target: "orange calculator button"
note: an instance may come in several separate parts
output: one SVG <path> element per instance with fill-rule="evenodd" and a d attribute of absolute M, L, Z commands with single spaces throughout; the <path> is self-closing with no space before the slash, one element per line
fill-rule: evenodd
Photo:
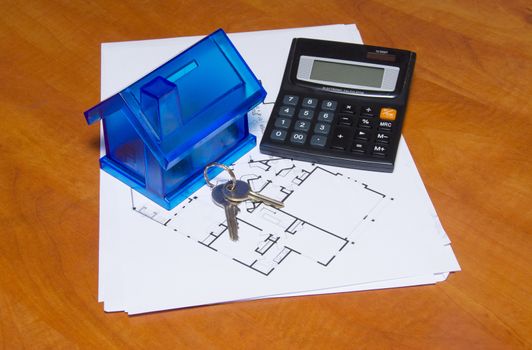
<path fill-rule="evenodd" d="M 380 119 L 384 120 L 393 121 L 396 119 L 396 113 L 397 113 L 396 109 L 390 108 L 381 108 L 380 115 Z"/>

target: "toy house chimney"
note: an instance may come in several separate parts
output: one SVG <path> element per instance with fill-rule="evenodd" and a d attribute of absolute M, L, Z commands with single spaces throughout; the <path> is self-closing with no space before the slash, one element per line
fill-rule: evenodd
<path fill-rule="evenodd" d="M 181 113 L 178 89 L 176 85 L 170 81 L 160 76 L 159 76 L 144 85 L 141 89 L 140 98 L 141 108 L 148 121 L 157 135 L 160 143 L 166 137 L 178 129 L 183 125 Z"/>

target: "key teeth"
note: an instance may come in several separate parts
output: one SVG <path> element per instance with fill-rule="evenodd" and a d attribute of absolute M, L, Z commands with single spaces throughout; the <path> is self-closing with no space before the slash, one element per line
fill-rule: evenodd
<path fill-rule="evenodd" d="M 231 241 L 235 242 L 239 240 L 238 234 L 233 233 L 229 230 L 228 229 L 229 233 L 229 237 L 231 240 Z"/>
<path fill-rule="evenodd" d="M 249 196 L 249 198 L 253 201 L 257 202 L 261 202 L 266 205 L 279 209 L 284 208 L 284 203 L 275 199 L 271 198 L 256 192 L 250 191 Z"/>
<path fill-rule="evenodd" d="M 234 242 L 238 241 L 238 222 L 237 217 L 236 217 L 239 211 L 239 210 L 238 206 L 232 206 L 231 208 L 233 212 L 230 218 L 230 222 L 227 222 L 228 228 L 229 238 Z"/>
<path fill-rule="evenodd" d="M 229 237 L 231 240 L 231 241 L 235 242 L 239 240 L 239 237 L 237 233 L 235 233 L 229 232 Z"/>

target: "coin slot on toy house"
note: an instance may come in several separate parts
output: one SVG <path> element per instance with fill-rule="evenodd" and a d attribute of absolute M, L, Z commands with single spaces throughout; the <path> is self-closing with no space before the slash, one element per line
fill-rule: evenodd
<path fill-rule="evenodd" d="M 211 162 L 231 164 L 256 145 L 256 137 L 249 133 L 247 113 L 264 100 L 266 92 L 224 32 L 218 30 L 118 93 L 85 112 L 88 125 L 102 119 L 106 154 L 99 160 L 102 169 L 167 209 L 171 209 L 198 189 L 204 184 L 202 173 L 204 167 Z M 214 168 L 212 176 L 217 172 Z"/>

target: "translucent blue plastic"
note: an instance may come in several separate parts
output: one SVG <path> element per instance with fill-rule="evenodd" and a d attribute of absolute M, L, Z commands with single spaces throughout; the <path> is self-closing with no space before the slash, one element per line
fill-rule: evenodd
<path fill-rule="evenodd" d="M 166 209 L 171 209 L 203 185 L 203 169 L 209 163 L 215 161 L 229 165 L 255 146 L 257 140 L 248 131 L 247 112 L 264 100 L 266 92 L 224 32 L 219 29 L 155 70 L 108 99 L 85 112 L 87 123 L 91 124 L 99 120 L 103 121 L 106 155 L 100 159 L 101 168 L 154 201 Z M 212 167 L 212 177 L 221 170 Z"/>

